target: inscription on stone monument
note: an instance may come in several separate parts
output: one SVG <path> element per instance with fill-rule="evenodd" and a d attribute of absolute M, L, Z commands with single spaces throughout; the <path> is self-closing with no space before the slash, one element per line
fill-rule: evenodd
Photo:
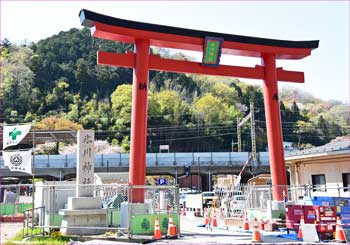
<path fill-rule="evenodd" d="M 78 130 L 78 139 L 77 162 L 77 188 L 76 197 L 93 197 L 93 186 L 83 186 L 93 184 L 94 180 L 94 149 L 93 145 L 94 141 L 94 130 Z"/>

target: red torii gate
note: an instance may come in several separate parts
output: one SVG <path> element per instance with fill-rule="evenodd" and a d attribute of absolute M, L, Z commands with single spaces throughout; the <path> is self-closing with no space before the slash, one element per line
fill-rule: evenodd
<path fill-rule="evenodd" d="M 257 79 L 264 80 L 263 88 L 271 173 L 272 179 L 274 200 L 283 200 L 283 192 L 287 183 L 283 146 L 277 81 L 282 81 L 304 83 L 304 72 L 289 71 L 276 67 L 276 59 L 301 59 L 310 55 L 312 49 L 318 48 L 319 41 L 290 41 L 260 38 L 201 31 L 132 21 L 115 18 L 83 9 L 79 15 L 82 26 L 91 28 L 91 36 L 110 40 L 135 44 L 135 52 L 129 52 L 125 54 L 104 52 L 98 51 L 97 62 L 104 65 L 128 67 L 134 69 L 133 78 L 131 134 L 129 181 L 131 185 L 144 185 L 146 173 L 146 138 L 147 124 L 148 82 L 149 70 L 189 73 Z M 221 65 L 217 63 L 215 67 L 207 66 L 197 62 L 166 59 L 150 54 L 150 46 L 181 49 L 204 52 L 207 36 L 220 41 L 220 51 L 225 54 L 262 58 L 262 66 L 248 67 Z M 131 203 L 144 202 L 144 195 L 143 190 L 132 192 Z"/>

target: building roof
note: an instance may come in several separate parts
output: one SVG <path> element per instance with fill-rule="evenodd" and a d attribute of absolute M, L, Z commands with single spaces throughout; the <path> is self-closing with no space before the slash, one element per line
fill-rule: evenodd
<path fill-rule="evenodd" d="M 269 180 L 271 179 L 271 175 L 269 174 L 262 174 L 258 175 L 249 179 L 248 182 L 250 182 L 258 180 Z"/>
<path fill-rule="evenodd" d="M 286 152 L 286 158 L 292 158 L 295 156 L 305 156 L 318 154 L 325 153 L 337 153 L 337 152 L 341 153 L 344 151 L 349 151 L 350 153 L 350 136 L 341 136 L 343 137 L 338 137 L 335 139 L 324 145 L 303 150 Z"/>

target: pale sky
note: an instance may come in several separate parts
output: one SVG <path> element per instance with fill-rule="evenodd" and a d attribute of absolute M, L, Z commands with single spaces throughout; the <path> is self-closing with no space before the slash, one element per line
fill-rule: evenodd
<path fill-rule="evenodd" d="M 278 39 L 295 40 L 320 40 L 320 47 L 313 51 L 311 56 L 298 61 L 278 61 L 277 65 L 287 70 L 305 71 L 305 84 L 279 83 L 279 87 L 290 86 L 309 92 L 315 96 L 326 100 L 330 99 L 350 102 L 350 83 L 349 76 L 350 58 L 349 41 L 350 31 L 349 23 L 350 1 L 309 1 L 285 1 L 259 2 L 249 1 L 245 2 L 233 1 L 196 1 L 192 2 L 184 1 L 167 2 L 163 1 L 131 1 L 127 2 L 117 1 L 22 1 L 8 1 L 1 0 L 1 39 L 6 37 L 12 42 L 19 43 L 24 40 L 35 41 L 49 37 L 61 31 L 66 31 L 74 27 L 81 28 L 78 15 L 79 10 L 83 8 L 103 14 L 126 19 L 144 22 L 225 33 Z M 229 56 L 224 56 L 221 63 L 242 66 L 252 66 L 261 64 L 260 59 Z M 195 52 L 186 53 L 199 59 L 201 55 Z M 257 80 L 255 84 L 262 83 Z M 241 81 L 248 81 L 246 78 Z"/>

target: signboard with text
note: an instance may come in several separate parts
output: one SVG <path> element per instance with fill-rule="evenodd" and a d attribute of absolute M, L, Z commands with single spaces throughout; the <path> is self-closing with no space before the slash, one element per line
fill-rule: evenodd
<path fill-rule="evenodd" d="M 83 186 L 95 183 L 94 182 L 94 146 L 93 148 L 94 140 L 94 130 L 79 130 L 78 133 L 77 166 L 77 192 L 76 197 L 93 197 L 93 186 Z"/>
<path fill-rule="evenodd" d="M 203 52 L 202 65 L 207 66 L 218 66 L 220 62 L 221 51 L 223 42 L 223 38 L 207 37 L 205 37 L 204 47 Z"/>

